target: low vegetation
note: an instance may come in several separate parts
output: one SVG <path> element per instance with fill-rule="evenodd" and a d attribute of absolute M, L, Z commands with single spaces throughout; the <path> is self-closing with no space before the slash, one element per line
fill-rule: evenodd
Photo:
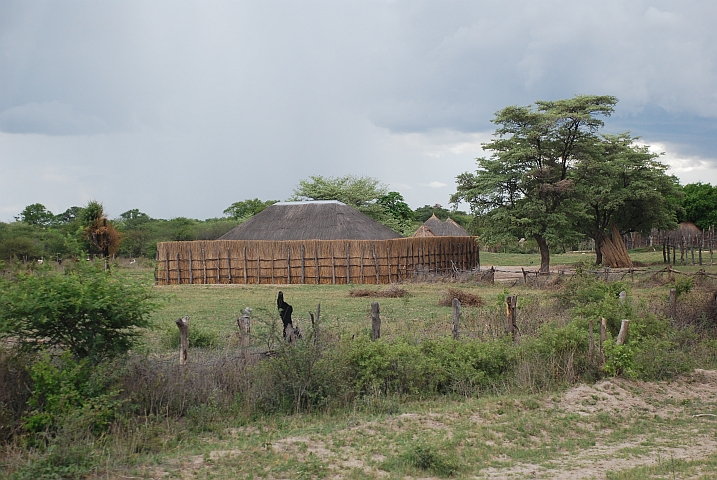
<path fill-rule="evenodd" d="M 113 266 L 106 273 L 102 264 L 67 266 L 64 274 L 48 270 L 6 275 L 0 292 L 3 343 L 0 357 L 0 419 L 0 434 L 4 443 L 1 467 L 8 478 L 82 478 L 162 475 L 211 477 L 318 478 L 340 475 L 348 478 L 422 476 L 448 477 L 512 475 L 549 477 L 556 469 L 583 471 L 599 453 L 609 451 L 614 463 L 604 463 L 593 475 L 614 478 L 646 478 L 673 472 L 717 472 L 711 449 L 691 459 L 680 449 L 691 439 L 714 443 L 711 416 L 717 406 L 714 373 L 690 373 L 717 366 L 717 316 L 710 277 L 640 275 L 639 279 L 606 282 L 586 268 L 548 289 L 527 285 L 415 283 L 368 291 L 370 296 L 355 295 L 355 286 L 281 286 L 304 336 L 295 346 L 284 343 L 275 304 L 277 285 L 150 287 L 151 270 Z M 178 331 L 173 320 L 190 315 L 190 355 L 187 367 L 177 366 Z M 517 340 L 505 336 L 505 295 L 518 294 Z M 449 296 L 462 299 L 461 340 L 450 336 L 451 309 L 438 303 Z M 245 307 L 253 307 L 250 348 L 243 350 L 235 321 Z M 589 324 L 606 317 L 608 328 L 603 358 L 597 346 L 591 352 Z M 371 342 L 370 297 L 380 297 L 382 324 L 380 340 Z M 627 344 L 614 343 L 622 319 L 631 320 Z M 678 306 L 669 308 L 669 288 L 679 289 Z M 617 461 L 628 456 L 648 459 L 638 465 Z M 313 326 L 309 317 L 321 303 L 321 317 Z M 82 324 L 83 335 L 75 342 L 72 330 Z M 121 316 L 127 323 L 111 323 Z"/>

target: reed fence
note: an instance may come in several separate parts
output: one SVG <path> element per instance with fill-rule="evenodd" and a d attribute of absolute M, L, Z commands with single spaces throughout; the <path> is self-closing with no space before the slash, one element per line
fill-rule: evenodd
<path fill-rule="evenodd" d="M 627 234 L 622 237 L 627 249 L 651 247 L 656 249 L 661 247 L 663 254 L 663 263 L 675 265 L 697 265 L 714 264 L 714 251 L 717 247 L 717 240 L 714 226 L 701 231 L 685 232 L 680 230 L 668 231 L 655 230 L 648 236 L 642 236 L 636 233 Z"/>
<path fill-rule="evenodd" d="M 324 240 L 268 241 L 217 240 L 178 242 L 162 242 L 157 245 L 157 266 L 154 279 L 158 285 L 203 284 L 385 284 L 429 274 L 443 275 L 476 269 L 480 263 L 478 244 L 475 237 L 416 237 L 385 240 Z"/>

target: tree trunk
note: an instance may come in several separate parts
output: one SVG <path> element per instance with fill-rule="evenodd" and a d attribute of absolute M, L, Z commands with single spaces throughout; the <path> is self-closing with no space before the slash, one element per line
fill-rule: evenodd
<path fill-rule="evenodd" d="M 603 237 L 603 235 L 602 234 L 598 234 L 593 237 L 593 238 L 595 245 L 596 261 L 596 265 L 601 265 L 603 260 L 602 250 L 601 245 Z"/>
<path fill-rule="evenodd" d="M 549 253 L 549 249 L 546 241 L 540 234 L 535 234 L 534 237 L 538 245 L 540 251 L 541 259 L 540 273 L 549 273 L 549 266 L 550 262 Z"/>

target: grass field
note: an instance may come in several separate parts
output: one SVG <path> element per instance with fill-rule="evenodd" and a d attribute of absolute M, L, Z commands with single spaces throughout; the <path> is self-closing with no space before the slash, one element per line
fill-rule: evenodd
<path fill-rule="evenodd" d="M 477 395 L 367 392 L 337 406 L 294 415 L 248 410 L 246 399 L 239 396 L 220 406 L 211 398 L 187 409 L 183 415 L 155 413 L 128 417 L 109 434 L 93 440 L 80 455 L 69 446 L 62 455 L 78 455 L 93 466 L 79 477 L 93 479 L 147 478 L 208 479 L 259 478 L 273 479 L 366 478 L 582 478 L 635 479 L 660 478 L 717 478 L 717 371 L 699 370 L 668 382 L 645 382 L 623 378 L 607 378 L 595 384 L 542 384 L 523 378 L 526 384 L 537 385 L 533 392 L 510 385 L 495 385 Z M 536 336 L 542 324 L 568 325 L 576 314 L 560 302 L 566 278 L 556 278 L 538 287 L 515 282 L 490 284 L 444 282 L 400 284 L 409 294 L 400 298 L 351 297 L 353 289 L 385 290 L 389 285 L 196 285 L 153 287 L 161 306 L 151 317 L 152 328 L 145 334 L 135 356 L 163 369 L 169 375 L 192 376 L 192 362 L 214 355 L 238 354 L 236 319 L 245 307 L 252 307 L 252 341 L 254 350 L 267 350 L 267 342 L 281 330 L 275 299 L 280 289 L 294 308 L 295 323 L 306 331 L 310 328 L 309 314 L 321 303 L 321 331 L 337 341 L 371 336 L 370 302 L 380 302 L 384 340 L 445 338 L 451 335 L 451 308 L 438 305 L 449 289 L 458 289 L 481 297 L 483 305 L 462 307 L 461 333 L 464 338 L 487 340 L 504 337 L 506 294 L 518 294 L 518 325 L 524 338 Z M 640 317 L 647 312 L 665 314 L 670 287 L 666 277 L 640 273 L 627 289 Z M 30 451 L 5 451 L 4 466 L 18 472 L 14 479 L 55 478 L 59 471 L 50 469 L 47 477 L 31 462 L 46 466 L 53 454 Z M 190 348 L 190 365 L 183 370 L 175 365 L 176 318 L 190 315 L 190 337 L 201 344 Z M 529 265 L 538 255 L 483 254 L 482 265 Z M 653 264 L 649 272 L 662 270 L 661 251 L 634 254 L 632 259 Z M 122 266 L 121 273 L 151 284 L 152 269 Z M 571 265 L 585 260 L 586 254 L 554 255 L 554 264 Z M 705 286 L 680 298 L 697 302 L 709 293 Z M 702 369 L 717 366 L 717 352 L 705 353 Z M 541 366 L 559 370 L 564 364 L 556 361 Z M 701 267 L 677 266 L 678 271 L 695 272 Z M 528 368 L 522 376 L 541 373 Z M 717 267 L 702 267 L 716 275 Z"/>

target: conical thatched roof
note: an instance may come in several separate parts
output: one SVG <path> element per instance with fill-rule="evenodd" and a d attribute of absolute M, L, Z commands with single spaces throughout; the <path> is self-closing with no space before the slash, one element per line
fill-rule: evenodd
<path fill-rule="evenodd" d="M 449 218 L 444 222 L 442 221 L 433 214 L 414 234 L 413 237 L 436 236 L 469 236 L 466 230 L 451 219 Z"/>
<path fill-rule="evenodd" d="M 221 240 L 337 240 L 341 239 L 360 240 L 379 240 L 401 238 L 399 234 L 344 203 L 337 201 L 311 201 L 309 202 L 280 202 L 269 207 L 219 238 Z"/>

